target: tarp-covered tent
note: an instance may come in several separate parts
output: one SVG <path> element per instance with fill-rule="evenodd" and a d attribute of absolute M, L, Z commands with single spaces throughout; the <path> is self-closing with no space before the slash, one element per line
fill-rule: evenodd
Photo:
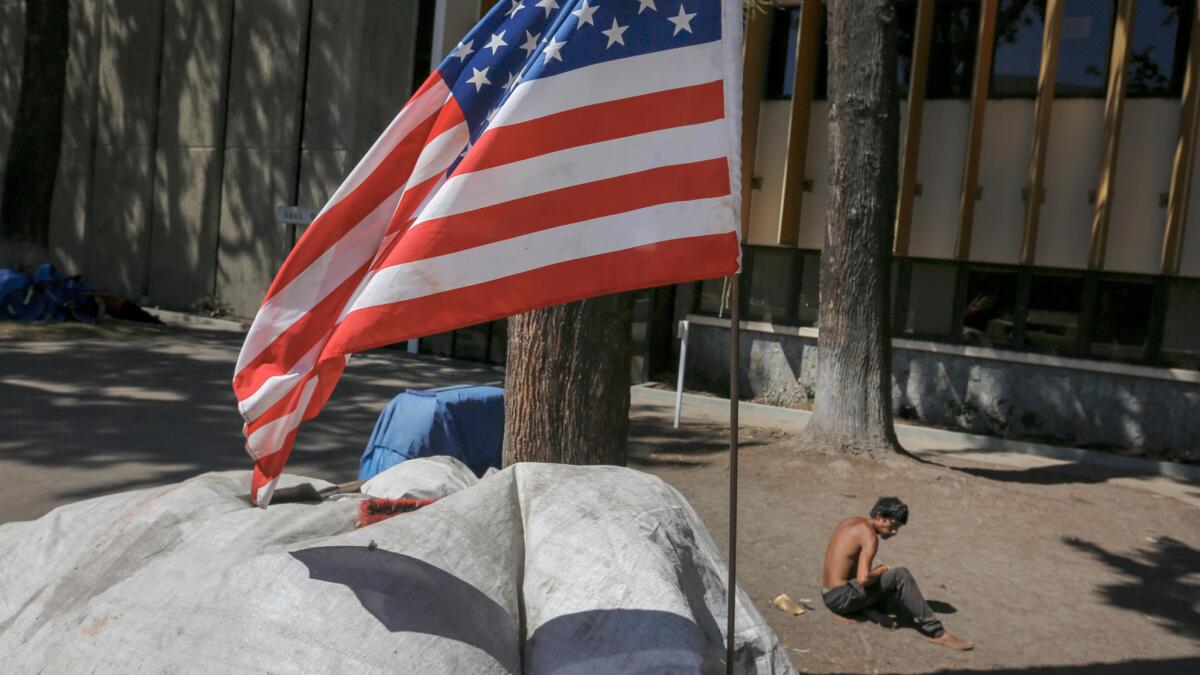
<path fill-rule="evenodd" d="M 0 526 L 0 653 L 11 672 L 242 672 L 599 673 L 724 672 L 725 568 L 716 546 L 689 505 L 674 489 L 653 476 L 624 468 L 521 464 L 493 474 L 422 509 L 357 529 L 358 502 L 352 500 L 307 504 L 277 504 L 264 511 L 247 507 L 245 472 L 212 473 L 166 487 L 118 494 L 62 507 L 39 520 Z M 794 673 L 779 641 L 746 597 L 739 592 L 736 670 L 745 673 Z M 287 476 L 281 488 L 300 480 Z"/>

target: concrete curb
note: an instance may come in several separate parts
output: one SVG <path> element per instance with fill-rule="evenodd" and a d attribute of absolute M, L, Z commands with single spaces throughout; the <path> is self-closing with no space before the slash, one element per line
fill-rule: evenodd
<path fill-rule="evenodd" d="M 166 324 L 193 328 L 244 333 L 248 330 L 249 324 L 237 320 L 216 318 L 181 312 L 149 307 L 142 307 L 145 311 L 159 319 Z"/>
<path fill-rule="evenodd" d="M 899 438 L 928 439 L 960 446 L 959 451 L 1008 452 L 1111 468 L 1196 482 L 1200 482 L 1200 466 L 1152 460 L 1078 448 L 1040 444 L 907 424 L 897 421 L 896 430 Z M 772 426 L 799 432 L 812 414 L 806 411 L 743 401 L 739 403 L 739 418 L 743 423 L 753 426 Z M 685 423 L 688 409 L 701 409 L 708 413 L 727 414 L 729 407 L 728 399 L 684 393 L 681 424 Z M 658 403 L 674 404 L 675 392 L 637 384 L 633 389 L 635 396 Z"/>

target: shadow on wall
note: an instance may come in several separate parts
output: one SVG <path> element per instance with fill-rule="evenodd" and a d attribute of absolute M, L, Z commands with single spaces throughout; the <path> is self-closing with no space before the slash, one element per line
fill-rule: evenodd
<path fill-rule="evenodd" d="M 1088 553 L 1125 577 L 1122 581 L 1101 587 L 1098 591 L 1109 604 L 1151 617 L 1158 623 L 1175 634 L 1194 639 L 1200 638 L 1200 582 L 1194 575 L 1200 574 L 1200 551 L 1170 537 L 1160 537 L 1149 547 L 1141 549 L 1131 555 L 1123 555 L 1108 551 L 1096 544 L 1069 537 L 1063 541 L 1075 549 Z M 1151 669 L 1139 672 L 1164 672 Z M 1194 664 L 1200 665 L 1200 660 L 1193 660 Z M 1195 666 L 1191 672 L 1200 672 Z"/>

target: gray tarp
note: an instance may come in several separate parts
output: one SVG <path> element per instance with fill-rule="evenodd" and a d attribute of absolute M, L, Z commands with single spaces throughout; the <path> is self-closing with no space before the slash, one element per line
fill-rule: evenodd
<path fill-rule="evenodd" d="M 421 510 L 356 530 L 357 501 L 275 505 L 265 511 L 247 507 L 247 473 L 210 473 L 172 486 L 113 495 L 62 507 L 39 520 L 0 526 L 0 652 L 5 672 L 45 672 L 504 673 L 578 673 L 723 672 L 725 612 L 724 563 L 710 536 L 683 497 L 656 477 L 623 468 L 520 464 L 488 477 Z M 794 673 L 783 647 L 742 592 L 738 604 L 738 671 L 750 673 Z M 285 476 L 281 488 L 301 480 Z"/>

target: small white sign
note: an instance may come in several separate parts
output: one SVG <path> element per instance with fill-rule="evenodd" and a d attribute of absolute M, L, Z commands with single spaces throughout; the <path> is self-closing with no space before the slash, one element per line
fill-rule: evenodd
<path fill-rule="evenodd" d="M 296 206 L 277 206 L 275 212 L 275 218 L 278 224 L 286 224 L 309 225 L 314 221 L 319 212 L 318 209 Z"/>

